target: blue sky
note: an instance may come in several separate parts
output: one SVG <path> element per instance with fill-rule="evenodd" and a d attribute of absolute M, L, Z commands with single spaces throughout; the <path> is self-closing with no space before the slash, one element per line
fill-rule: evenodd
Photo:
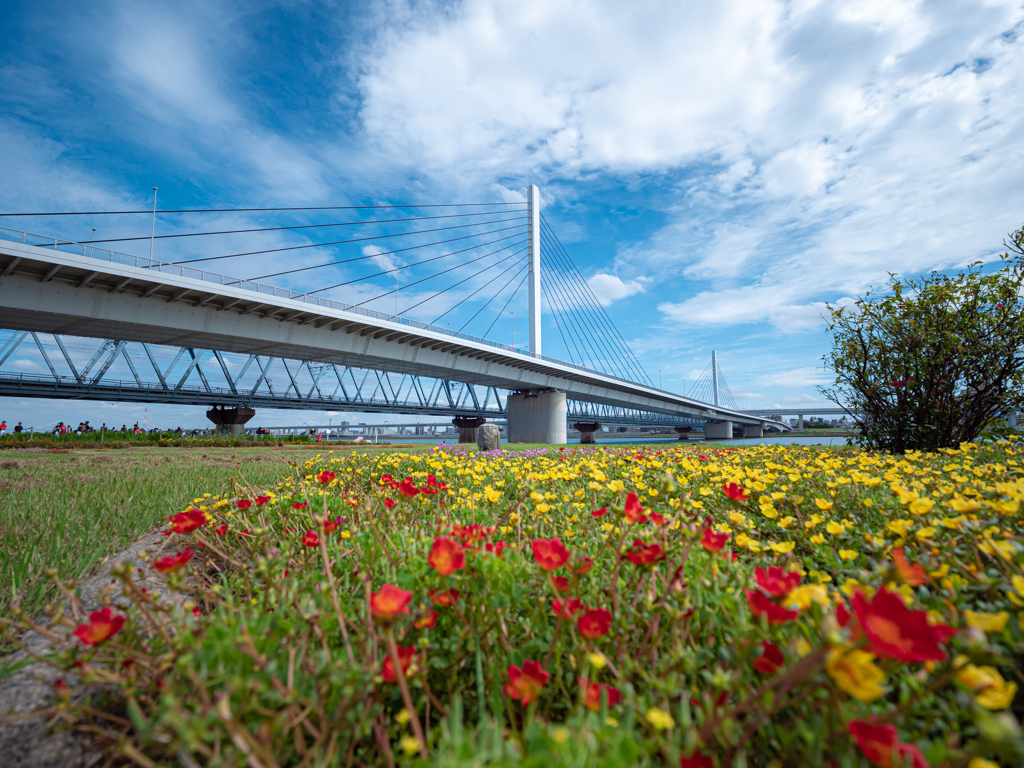
<path fill-rule="evenodd" d="M 842 302 L 885 280 L 888 272 L 912 274 L 995 258 L 1005 233 L 1024 223 L 1020 168 L 1024 166 L 1024 11 L 1020 2 L 834 2 L 751 0 L 622 3 L 574 0 L 438 3 L 206 2 L 8 3 L 7 35 L 0 59 L 0 209 L 5 211 L 146 209 L 157 185 L 162 207 L 313 206 L 520 200 L 528 182 L 541 185 L 546 215 L 652 378 L 674 391 L 687 391 L 715 348 L 734 393 L 743 403 L 788 406 L 821 400 L 814 388 L 828 379 L 819 362 L 829 342 L 821 318 L 825 302 Z M 8 220 L 8 225 L 70 238 L 146 235 L 149 221 L 126 217 L 97 220 Z M 134 421 L 142 406 L 56 403 L 46 406 L 53 418 Z M 216 269 L 246 276 L 314 262 L 317 256 L 270 256 Z M 203 220 L 203 226 L 281 225 L 281 218 L 234 214 Z M 35 422 L 40 403 L 6 401 L 0 417 Z M 201 410 L 156 406 L 157 419 L 201 423 Z M 189 231 L 191 222 L 168 216 L 158 223 L 163 233 Z M 193 249 L 165 240 L 158 257 L 195 255 Z M 380 280 L 334 298 L 367 297 Z M 260 239 L 258 245 L 295 243 L 297 234 Z M 306 275 L 289 283 L 306 290 L 320 278 Z M 545 353 L 563 355 L 548 328 Z M 512 325 L 497 323 L 492 334 L 506 341 Z M 295 421 L 295 414 L 279 413 L 265 422 Z"/>

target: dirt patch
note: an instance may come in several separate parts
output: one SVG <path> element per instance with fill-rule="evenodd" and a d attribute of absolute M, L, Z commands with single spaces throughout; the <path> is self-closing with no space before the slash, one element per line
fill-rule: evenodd
<path fill-rule="evenodd" d="M 8 461 L 0 462 L 0 469 L 18 469 L 23 468 L 26 464 L 26 462 L 17 460 Z"/>

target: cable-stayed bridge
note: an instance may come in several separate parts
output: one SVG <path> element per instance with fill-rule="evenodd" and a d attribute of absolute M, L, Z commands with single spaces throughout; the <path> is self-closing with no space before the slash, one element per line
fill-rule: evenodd
<path fill-rule="evenodd" d="M 691 424 L 698 421 L 730 430 L 734 422 L 753 432 L 777 423 L 721 405 L 660 390 L 651 382 L 539 210 L 539 190 L 531 186 L 525 204 L 420 206 L 374 206 L 371 220 L 220 229 L 155 236 L 156 212 L 151 235 L 116 239 L 155 247 L 156 240 L 172 240 L 186 258 L 166 261 L 96 247 L 99 241 L 77 242 L 0 228 L 0 327 L 9 331 L 0 341 L 0 395 L 416 413 L 484 419 L 499 412 L 507 419 L 511 438 L 534 442 L 563 442 L 567 418 L 609 423 Z M 288 233 L 342 226 L 378 227 L 372 234 L 315 242 L 286 240 L 209 256 L 202 239 Z M 526 328 L 524 344 L 498 342 L 489 337 L 515 305 Z M 209 262 L 231 259 L 265 274 L 240 279 L 205 270 Z M 39 372 L 3 370 L 4 363 L 33 346 L 43 364 Z M 565 351 L 559 358 L 542 354 L 542 314 L 552 327 Z M 308 277 L 319 270 L 334 277 L 307 291 L 279 285 Z M 433 305 L 445 310 L 430 323 L 408 317 Z M 82 338 L 102 340 L 85 361 L 82 349 L 68 350 Z M 332 259 L 301 255 L 330 246 Z M 480 337 L 465 332 L 487 324 Z M 395 288 L 381 287 L 381 280 L 395 279 Z M 390 231 L 411 221 L 416 229 Z M 442 229 L 455 236 L 435 241 Z M 163 211 L 163 215 L 201 212 Z"/>

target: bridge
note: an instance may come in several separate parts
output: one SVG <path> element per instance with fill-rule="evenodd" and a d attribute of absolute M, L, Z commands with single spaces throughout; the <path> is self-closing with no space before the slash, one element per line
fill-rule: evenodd
<path fill-rule="evenodd" d="M 667 391 L 622 375 L 592 368 L 541 354 L 541 222 L 537 187 L 530 187 L 526 206 L 527 274 L 529 293 L 529 342 L 526 349 L 377 310 L 253 280 L 230 277 L 188 265 L 192 260 L 172 263 L 0 227 L 0 327 L 12 331 L 0 353 L 0 366 L 26 341 L 37 347 L 50 374 L 0 373 L 0 395 L 59 397 L 257 407 L 261 406 L 452 415 L 480 418 L 503 414 L 513 441 L 562 443 L 568 420 L 686 426 L 703 422 L 711 432 L 730 438 L 734 422 L 753 435 L 777 421 Z M 92 361 L 80 371 L 62 346 L 68 337 L 104 340 Z M 123 359 L 132 373 L 131 381 L 104 378 L 113 363 Z M 69 374 L 59 374 L 46 348 L 57 345 Z M 175 350 L 173 365 L 162 369 L 153 350 Z M 147 359 L 157 381 L 144 381 L 136 361 Z M 202 364 L 223 374 L 224 386 L 211 384 Z M 233 375 L 227 355 L 247 356 Z M 183 360 L 186 371 L 174 381 L 167 376 Z M 279 363 L 278 390 L 273 389 L 269 370 Z M 129 345 L 138 346 L 134 361 Z"/>

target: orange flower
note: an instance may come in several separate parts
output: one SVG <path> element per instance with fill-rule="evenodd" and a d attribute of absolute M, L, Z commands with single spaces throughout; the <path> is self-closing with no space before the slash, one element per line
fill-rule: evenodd
<path fill-rule="evenodd" d="M 89 623 L 78 626 L 73 633 L 82 642 L 88 645 L 96 645 L 108 639 L 122 629 L 127 618 L 119 614 L 115 615 L 108 605 L 101 610 L 90 613 Z"/>
<path fill-rule="evenodd" d="M 775 597 L 782 597 L 789 594 L 800 584 L 802 577 L 798 572 L 788 572 L 777 566 L 770 566 L 767 571 L 759 566 L 755 571 L 755 576 L 759 587 Z"/>
<path fill-rule="evenodd" d="M 337 530 L 339 526 L 339 522 L 336 520 L 325 519 L 322 523 L 322 528 L 324 533 L 328 534 L 332 533 Z"/>
<path fill-rule="evenodd" d="M 620 691 L 616 688 L 604 683 L 591 683 L 581 678 L 578 682 L 581 686 L 585 686 L 585 694 L 584 703 L 587 708 L 595 712 L 599 712 L 601 707 L 602 693 L 606 699 L 607 705 L 609 709 L 621 700 L 622 696 Z"/>
<path fill-rule="evenodd" d="M 526 660 L 521 668 L 511 663 L 508 668 L 509 682 L 505 684 L 505 692 L 512 699 L 519 700 L 522 705 L 527 706 L 536 700 L 550 677 L 549 673 L 545 671 L 538 661 Z"/>
<path fill-rule="evenodd" d="M 540 539 L 533 541 L 532 547 L 535 558 L 540 567 L 548 571 L 554 571 L 565 565 L 569 558 L 569 553 L 558 537 L 549 539 Z"/>
<path fill-rule="evenodd" d="M 853 607 L 860 625 L 868 639 L 873 653 L 880 658 L 889 658 L 912 663 L 921 663 L 927 661 L 943 661 L 947 654 L 939 646 L 955 634 L 955 630 L 947 626 L 929 624 L 926 611 L 913 611 L 908 609 L 899 595 L 883 588 L 869 602 L 861 590 L 856 591 L 852 600 Z"/>
<path fill-rule="evenodd" d="M 419 619 L 414 622 L 414 627 L 418 629 L 429 628 L 435 626 L 438 613 L 437 611 L 433 611 L 429 614 Z"/>
<path fill-rule="evenodd" d="M 604 636 L 610 631 L 612 619 L 612 613 L 605 609 L 588 609 L 584 614 L 579 617 L 577 624 L 579 631 L 586 637 L 590 639 L 597 639 Z"/>
<path fill-rule="evenodd" d="M 412 645 L 407 647 L 399 646 L 397 648 L 400 663 L 403 674 L 407 672 L 415 658 L 415 649 Z M 384 660 L 382 670 L 382 677 L 387 682 L 397 682 L 398 679 L 391 654 L 388 654 Z"/>
<path fill-rule="evenodd" d="M 432 567 L 442 576 L 447 576 L 465 567 L 466 563 L 466 555 L 460 544 L 450 537 L 436 537 L 428 560 L 428 564 Z"/>
<path fill-rule="evenodd" d="M 392 509 L 396 506 L 397 502 L 390 498 L 385 498 L 384 502 L 385 508 Z"/>
<path fill-rule="evenodd" d="M 326 485 L 333 481 L 336 477 L 336 473 L 332 471 L 326 471 L 326 470 L 319 473 L 316 477 L 317 481 L 322 484 Z"/>
<path fill-rule="evenodd" d="M 892 550 L 892 556 L 898 573 L 902 581 L 912 587 L 916 587 L 921 585 L 927 583 L 930 579 L 923 565 L 919 563 L 910 564 L 905 555 L 905 551 L 903 547 L 894 547 Z"/>
<path fill-rule="evenodd" d="M 643 514 L 644 510 L 643 505 L 639 502 L 637 494 L 632 492 L 627 495 L 624 511 L 625 517 L 630 524 L 639 524 L 647 521 L 647 517 Z"/>
<path fill-rule="evenodd" d="M 442 591 L 430 590 L 430 595 L 434 604 L 446 607 L 454 604 L 457 600 L 460 594 L 460 590 L 456 589 L 451 589 Z"/>
<path fill-rule="evenodd" d="M 748 491 L 742 486 L 733 482 L 731 483 L 723 483 L 723 490 L 726 496 L 733 501 L 738 502 L 742 502 L 748 499 L 750 495 Z"/>
<path fill-rule="evenodd" d="M 171 526 L 175 533 L 184 534 L 189 533 L 206 524 L 206 519 L 205 512 L 193 508 L 169 518 Z"/>
<path fill-rule="evenodd" d="M 754 668 L 765 674 L 773 674 L 784 665 L 785 661 L 782 653 L 778 646 L 768 641 L 762 641 L 763 653 L 753 663 Z"/>
<path fill-rule="evenodd" d="M 702 546 L 707 550 L 711 552 L 718 552 L 723 548 L 729 539 L 729 535 L 725 533 L 714 533 L 712 529 L 709 527 L 705 529 L 703 538 L 701 542 Z"/>
<path fill-rule="evenodd" d="M 385 583 L 380 591 L 371 593 L 371 611 L 374 617 L 385 620 L 389 620 L 400 614 L 409 612 L 408 606 L 412 598 L 412 593 L 402 589 L 391 583 Z"/>
<path fill-rule="evenodd" d="M 656 544 L 645 546 L 641 539 L 636 539 L 631 550 L 627 552 L 626 556 L 629 561 L 636 565 L 651 565 L 665 559 L 665 554 L 660 545 Z"/>
<path fill-rule="evenodd" d="M 302 537 L 302 543 L 309 548 L 317 547 L 319 544 L 319 537 L 314 531 L 308 530 Z"/>
<path fill-rule="evenodd" d="M 153 563 L 153 567 L 158 571 L 163 572 L 174 572 L 184 567 L 192 559 L 193 554 L 187 546 L 184 551 L 177 555 L 163 558 L 157 560 Z"/>

